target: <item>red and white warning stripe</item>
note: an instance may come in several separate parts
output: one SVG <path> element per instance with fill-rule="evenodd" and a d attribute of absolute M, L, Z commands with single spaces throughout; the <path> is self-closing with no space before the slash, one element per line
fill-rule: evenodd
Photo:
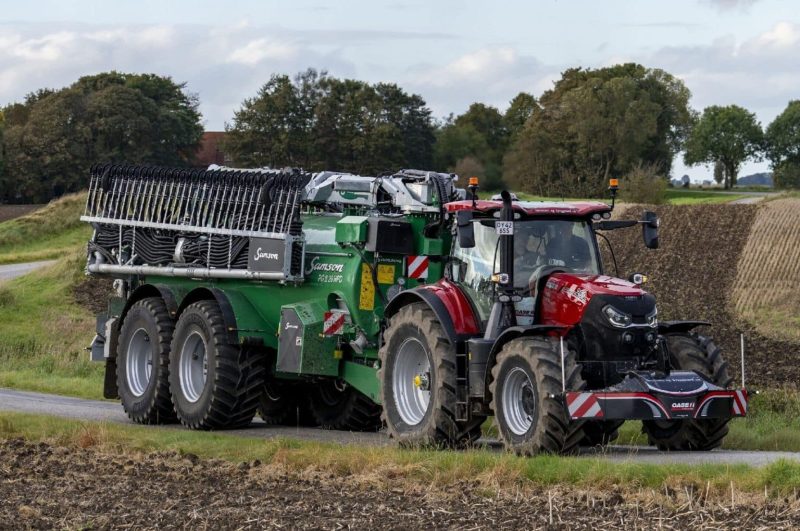
<path fill-rule="evenodd" d="M 732 391 L 713 391 L 705 395 L 703 399 L 697 407 L 695 413 L 696 418 L 701 418 L 707 416 L 709 407 L 712 401 L 716 399 L 730 399 L 731 403 L 731 412 L 733 416 L 746 416 L 747 410 L 747 403 L 748 399 L 746 390 L 734 390 Z"/>
<path fill-rule="evenodd" d="M 342 332 L 345 322 L 345 317 L 347 315 L 343 312 L 333 312 L 329 311 L 324 313 L 323 334 L 329 336 L 339 334 Z"/>
<path fill-rule="evenodd" d="M 569 413 L 572 419 L 589 418 L 599 418 L 603 417 L 603 412 L 594 393 L 588 392 L 568 392 L 566 395 L 566 400 Z"/>
<path fill-rule="evenodd" d="M 428 256 L 407 256 L 407 274 L 409 278 L 416 279 L 427 279 L 428 275 L 429 260 Z"/>
<path fill-rule="evenodd" d="M 735 390 L 733 394 L 732 406 L 733 414 L 737 416 L 745 416 L 747 412 L 747 394 L 745 390 Z"/>

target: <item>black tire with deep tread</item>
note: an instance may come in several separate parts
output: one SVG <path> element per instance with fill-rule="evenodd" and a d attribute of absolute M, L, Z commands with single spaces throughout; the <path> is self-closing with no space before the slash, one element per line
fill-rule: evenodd
<path fill-rule="evenodd" d="M 310 412 L 317 424 L 325 429 L 353 431 L 378 431 L 382 428 L 381 416 L 382 408 L 353 387 L 347 386 L 342 389 L 337 388 L 335 381 L 327 380 L 310 384 L 309 401 Z"/>
<path fill-rule="evenodd" d="M 192 429 L 209 430 L 242 428 L 250 424 L 259 406 L 259 400 L 264 384 L 266 372 L 264 349 L 250 348 L 228 343 L 228 335 L 221 310 L 216 302 L 204 300 L 189 305 L 180 315 L 174 334 L 170 359 L 170 386 L 176 413 L 181 423 Z M 197 401 L 193 403 L 186 399 L 181 389 L 178 370 L 181 348 L 191 330 L 200 331 L 207 343 L 208 371 L 206 383 Z"/>
<path fill-rule="evenodd" d="M 649 443 L 664 451 L 682 451 L 711 450 L 720 446 L 728 431 L 728 423 L 730 419 L 705 419 L 707 420 L 643 421 L 643 431 L 648 437 Z M 709 338 L 693 334 L 671 334 L 666 337 L 671 355 L 671 365 L 676 369 L 695 371 L 701 374 L 719 387 L 726 388 L 733 382 L 728 372 L 728 365 L 722 357 L 720 348 Z"/>
<path fill-rule="evenodd" d="M 260 393 L 258 414 L 266 424 L 271 425 L 301 426 L 305 427 L 318 426 L 311 413 L 308 403 L 308 386 L 303 382 L 293 382 L 268 380 Z"/>
<path fill-rule="evenodd" d="M 381 386 L 383 409 L 383 418 L 391 437 L 396 439 L 403 447 L 465 447 L 474 443 L 481 435 L 480 427 L 486 416 L 474 416 L 467 422 L 456 421 L 455 415 L 456 393 L 456 369 L 455 346 L 451 344 L 441 324 L 432 310 L 425 303 L 414 303 L 404 307 L 391 317 L 384 335 L 384 342 L 380 352 L 381 368 L 378 375 Z M 413 334 L 425 344 L 431 368 L 431 400 L 429 408 L 421 422 L 413 427 L 405 423 L 397 411 L 392 388 L 393 364 L 400 341 L 409 334 Z"/>
<path fill-rule="evenodd" d="M 150 297 L 138 301 L 131 306 L 123 320 L 117 349 L 116 368 L 116 382 L 123 408 L 131 420 L 140 424 L 160 424 L 176 422 L 176 417 L 170 395 L 169 382 L 169 361 L 170 347 L 174 330 L 174 322 L 169 313 L 163 300 L 157 297 Z M 152 355 L 159 362 L 153 365 L 150 382 L 141 397 L 136 397 L 129 389 L 126 376 L 126 349 L 134 332 L 143 327 L 151 338 L 158 338 L 151 342 L 157 350 Z"/>
<path fill-rule="evenodd" d="M 492 398 L 491 406 L 500 437 L 506 448 L 520 455 L 529 456 L 544 452 L 549 453 L 567 454 L 575 451 L 583 437 L 582 422 L 571 421 L 562 399 L 558 398 L 562 393 L 561 362 L 560 352 L 557 341 L 542 337 L 523 337 L 509 341 L 498 354 L 492 372 L 490 391 Z M 507 425 L 502 410 L 502 395 L 504 380 L 511 369 L 517 367 L 524 369 L 535 388 L 536 402 L 532 425 L 524 435 L 515 435 Z M 565 381 L 567 390 L 582 390 L 585 386 L 580 367 L 575 360 L 575 353 L 569 350 L 565 355 Z"/>
<path fill-rule="evenodd" d="M 608 420 L 604 421 L 586 421 L 583 425 L 584 436 L 580 443 L 581 446 L 604 446 L 616 440 L 619 435 L 619 428 L 624 424 L 624 420 Z"/>

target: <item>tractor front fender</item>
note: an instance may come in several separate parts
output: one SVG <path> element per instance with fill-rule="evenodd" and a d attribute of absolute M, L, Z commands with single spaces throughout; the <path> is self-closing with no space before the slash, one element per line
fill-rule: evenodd
<path fill-rule="evenodd" d="M 711 326 L 711 323 L 706 321 L 695 321 L 687 320 L 683 321 L 677 320 L 675 321 L 669 321 L 659 322 L 658 327 L 658 333 L 664 335 L 674 333 L 686 333 L 699 326 Z"/>

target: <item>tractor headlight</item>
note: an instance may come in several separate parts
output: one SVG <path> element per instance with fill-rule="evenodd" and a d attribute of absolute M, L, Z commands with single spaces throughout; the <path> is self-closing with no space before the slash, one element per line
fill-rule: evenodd
<path fill-rule="evenodd" d="M 620 311 L 610 305 L 607 305 L 601 310 L 610 324 L 615 327 L 624 328 L 630 325 L 632 321 L 632 316 L 626 313 Z"/>
<path fill-rule="evenodd" d="M 656 308 L 654 308 L 652 312 L 646 316 L 646 321 L 649 326 L 653 328 L 657 328 L 658 326 L 658 321 L 657 317 L 658 313 Z"/>

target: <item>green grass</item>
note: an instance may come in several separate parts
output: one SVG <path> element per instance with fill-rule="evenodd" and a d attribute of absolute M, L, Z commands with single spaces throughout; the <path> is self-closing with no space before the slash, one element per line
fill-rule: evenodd
<path fill-rule="evenodd" d="M 748 195 L 738 194 L 728 194 L 705 190 L 701 191 L 678 189 L 667 189 L 666 193 L 667 203 L 673 205 L 685 205 L 706 204 L 727 203 L 732 201 L 749 197 Z"/>
<path fill-rule="evenodd" d="M 85 349 L 94 334 L 94 319 L 88 310 L 76 305 L 71 290 L 83 277 L 84 253 L 74 249 L 54 265 L 0 284 L 0 386 L 63 394 L 89 398 L 100 398 L 102 394 L 102 365 L 90 363 Z"/>
<path fill-rule="evenodd" d="M 85 192 L 65 196 L 28 215 L 0 223 L 0 265 L 60 258 L 66 253 L 80 245 L 85 245 L 91 234 L 91 229 L 86 223 L 80 222 L 79 218 L 82 213 L 86 199 Z"/>
<path fill-rule="evenodd" d="M 757 468 L 746 465 L 714 464 L 693 465 L 675 464 L 654 465 L 633 461 L 613 461 L 600 458 L 573 458 L 542 455 L 532 458 L 521 458 L 505 453 L 479 449 L 467 451 L 403 450 L 393 447 L 378 447 L 299 441 L 288 439 L 253 439 L 224 434 L 67 420 L 49 416 L 0 412 L 0 437 L 9 438 L 21 437 L 33 441 L 46 441 L 69 446 L 91 447 L 115 453 L 169 451 L 237 462 L 258 460 L 264 465 L 295 473 L 312 472 L 329 474 L 333 476 L 376 480 L 382 483 L 407 483 L 440 487 L 455 487 L 462 481 L 476 482 L 489 491 L 513 487 L 546 487 L 558 485 L 573 485 L 594 490 L 608 488 L 620 489 L 629 492 L 644 488 L 660 491 L 671 488 L 708 490 L 711 494 L 730 499 L 730 489 L 758 494 L 785 495 L 800 487 L 800 462 L 788 460 Z"/>

